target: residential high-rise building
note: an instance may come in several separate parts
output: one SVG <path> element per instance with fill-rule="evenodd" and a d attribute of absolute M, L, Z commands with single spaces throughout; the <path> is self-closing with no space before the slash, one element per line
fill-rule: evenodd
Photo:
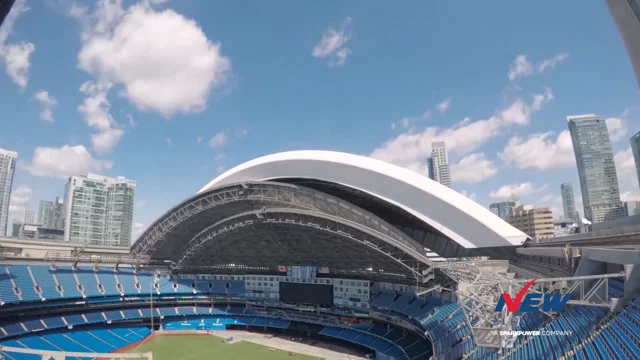
<path fill-rule="evenodd" d="M 561 195 L 563 207 L 563 211 L 564 219 L 568 220 L 572 220 L 578 224 L 580 220 L 578 214 L 576 210 L 575 201 L 575 197 L 573 188 L 572 184 L 568 183 L 562 183 L 561 186 Z"/>
<path fill-rule="evenodd" d="M 450 169 L 448 161 L 448 157 L 446 149 L 445 142 L 433 142 L 432 145 L 431 155 L 428 159 L 429 177 L 433 180 L 438 182 L 448 187 L 451 187 L 451 176 Z"/>
<path fill-rule="evenodd" d="M 640 185 L 640 132 L 635 133 L 630 139 L 630 144 L 632 151 L 634 159 L 637 177 Z"/>
<path fill-rule="evenodd" d="M 640 0 L 606 0 L 607 4 L 621 35 L 633 68 L 638 83 L 640 86 Z"/>
<path fill-rule="evenodd" d="M 509 216 L 508 221 L 511 225 L 538 241 L 555 237 L 553 214 L 551 208 L 537 208 L 533 205 L 521 205 L 513 209 L 513 213 Z"/>
<path fill-rule="evenodd" d="M 64 229 L 64 216 L 63 201 L 59 198 L 57 196 L 55 201 L 40 201 L 39 207 L 38 218 L 38 224 L 42 227 L 50 229 Z"/>
<path fill-rule="evenodd" d="M 639 215 L 640 213 L 640 201 L 627 201 L 623 202 L 625 214 L 625 216 L 630 216 Z"/>
<path fill-rule="evenodd" d="M 612 220 L 624 217 L 624 209 L 620 199 L 619 186 L 612 149 L 605 120 L 593 114 L 585 115 L 567 116 L 568 125 L 572 140 L 578 170 L 585 218 L 595 224 L 606 220 Z"/>
<path fill-rule="evenodd" d="M 23 219 L 24 224 L 36 224 L 35 213 L 34 211 L 30 209 L 26 209 L 24 212 L 24 221 Z"/>
<path fill-rule="evenodd" d="M 84 244 L 106 246 L 129 246 L 131 242 L 132 222 L 136 182 L 122 177 L 112 178 L 94 174 L 85 174 L 83 175 L 70 177 L 66 185 L 64 203 L 64 241 Z"/>
<path fill-rule="evenodd" d="M 492 203 L 489 207 L 490 211 L 506 221 L 513 212 L 513 210 L 518 204 L 514 201 L 503 201 L 505 202 Z"/>
<path fill-rule="evenodd" d="M 0 149 L 0 236 L 6 236 L 7 232 L 10 199 L 16 162 L 18 155 L 16 152 Z"/>

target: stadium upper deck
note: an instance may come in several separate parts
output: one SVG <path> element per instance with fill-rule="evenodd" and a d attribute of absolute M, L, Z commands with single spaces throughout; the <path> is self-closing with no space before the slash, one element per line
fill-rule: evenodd
<path fill-rule="evenodd" d="M 429 264 L 429 257 L 463 257 L 486 256 L 503 257 L 513 253 L 512 248 L 525 242 L 527 236 L 470 199 L 415 172 L 374 159 L 350 154 L 325 151 L 296 151 L 270 155 L 244 163 L 216 178 L 196 194 L 169 210 L 145 231 L 132 248 L 133 255 L 147 254 L 156 259 L 171 259 L 177 266 L 260 267 L 273 268 L 280 265 L 306 265 L 327 266 L 335 270 L 364 270 L 404 275 L 414 277 Z"/>

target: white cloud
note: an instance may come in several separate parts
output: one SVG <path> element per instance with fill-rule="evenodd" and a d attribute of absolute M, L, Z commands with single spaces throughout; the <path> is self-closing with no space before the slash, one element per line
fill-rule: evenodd
<path fill-rule="evenodd" d="M 137 125 L 136 124 L 131 114 L 127 114 L 126 116 L 129 123 L 129 125 L 132 129 L 133 128 Z"/>
<path fill-rule="evenodd" d="M 96 134 L 91 134 L 91 142 L 95 150 L 98 154 L 102 154 L 110 152 L 115 146 L 119 141 L 124 134 L 123 130 L 119 128 L 108 128 Z"/>
<path fill-rule="evenodd" d="M 507 164 L 513 164 L 520 169 L 531 168 L 542 170 L 546 170 L 573 166 L 575 163 L 575 159 L 571 137 L 569 131 L 565 130 L 560 133 L 555 140 L 552 137 L 554 132 L 539 133 L 531 135 L 526 139 L 516 136 L 511 138 L 502 152 L 497 155 Z"/>
<path fill-rule="evenodd" d="M 135 207 L 141 208 L 147 205 L 148 201 L 146 200 L 140 199 L 142 200 L 137 200 L 135 203 Z"/>
<path fill-rule="evenodd" d="M 518 55 L 513 63 L 510 67 L 508 75 L 508 79 L 512 81 L 519 77 L 524 77 L 532 75 L 534 71 L 533 65 L 527 60 L 525 55 Z"/>
<path fill-rule="evenodd" d="M 321 58 L 330 57 L 329 66 L 331 67 L 344 65 L 347 57 L 351 52 L 347 47 L 344 47 L 349 40 L 350 36 L 346 29 L 351 22 L 351 18 L 347 18 L 341 25 L 337 31 L 332 27 L 326 30 L 319 42 L 314 48 L 312 52 L 312 57 Z"/>
<path fill-rule="evenodd" d="M 625 139 L 628 132 L 627 120 L 623 118 L 611 117 L 606 119 L 606 123 L 611 143 L 612 142 L 616 142 L 620 140 Z"/>
<path fill-rule="evenodd" d="M 547 59 L 546 59 L 539 63 L 537 67 L 539 72 L 543 72 L 547 69 L 552 69 L 558 64 L 562 62 L 567 59 L 568 55 L 569 54 L 559 54 L 551 58 Z"/>
<path fill-rule="evenodd" d="M 87 81 L 81 85 L 80 90 L 86 96 L 83 102 L 77 109 L 87 124 L 98 133 L 91 136 L 91 140 L 94 150 L 100 154 L 107 153 L 111 151 L 118 143 L 124 133 L 119 124 L 115 121 L 110 113 L 111 104 L 107 98 L 107 94 L 112 85 L 108 83 Z"/>
<path fill-rule="evenodd" d="M 627 192 L 621 193 L 621 195 L 620 196 L 622 201 L 640 201 L 640 194 L 639 192 L 629 191 Z"/>
<path fill-rule="evenodd" d="M 226 132 L 220 132 L 213 136 L 209 141 L 209 146 L 212 148 L 218 148 L 223 146 L 227 143 L 228 139 Z"/>
<path fill-rule="evenodd" d="M 625 150 L 621 150 L 615 153 L 614 158 L 618 180 L 619 184 L 621 188 L 627 186 L 633 187 L 634 189 L 638 188 L 638 181 L 636 169 L 635 162 L 632 151 L 630 147 Z"/>
<path fill-rule="evenodd" d="M 22 41 L 10 44 L 6 43 L 13 30 L 14 26 L 21 14 L 29 10 L 25 0 L 17 0 L 14 4 L 11 10 L 5 19 L 3 24 L 0 28 L 0 58 L 4 61 L 8 77 L 18 85 L 22 89 L 26 88 L 28 81 L 28 75 L 30 67 L 30 57 L 36 49 L 33 43 Z"/>
<path fill-rule="evenodd" d="M 525 183 L 504 185 L 497 190 L 490 192 L 490 197 L 494 199 L 504 199 L 508 198 L 512 195 L 521 196 L 525 196 L 530 195 L 534 193 L 539 190 L 535 188 L 531 182 L 527 182 Z"/>
<path fill-rule="evenodd" d="M 226 158 L 226 154 L 222 153 L 219 153 L 215 155 L 214 160 L 215 161 L 221 161 L 225 159 Z"/>
<path fill-rule="evenodd" d="M 477 197 L 476 193 L 471 193 L 467 192 L 469 191 L 463 190 L 459 192 L 472 200 L 476 201 Z"/>
<path fill-rule="evenodd" d="M 535 66 L 527 60 L 526 56 L 521 54 L 517 56 L 514 62 L 509 68 L 508 77 L 511 82 L 518 78 L 523 77 L 531 76 L 536 72 L 541 73 L 548 69 L 552 69 L 558 64 L 564 61 L 568 58 L 568 54 L 558 54 L 551 58 L 543 60 L 539 64 Z"/>
<path fill-rule="evenodd" d="M 111 83 L 122 86 L 121 94 L 139 109 L 155 111 L 167 117 L 177 113 L 189 113 L 201 111 L 206 108 L 207 98 L 213 90 L 226 84 L 231 72 L 231 61 L 221 54 L 221 45 L 210 41 L 196 22 L 181 15 L 170 9 L 155 11 L 145 0 L 124 10 L 120 1 L 99 1 L 94 13 L 89 16 L 77 16 L 83 22 L 82 47 L 78 55 L 78 66 L 94 76 L 97 81 Z"/>
<path fill-rule="evenodd" d="M 451 165 L 451 174 L 453 182 L 471 184 L 483 181 L 495 175 L 498 170 L 492 161 L 485 158 L 485 153 L 473 153 L 464 157 L 456 164 Z"/>
<path fill-rule="evenodd" d="M 133 224 L 132 229 L 132 237 L 131 235 L 132 244 L 143 234 L 146 228 L 146 226 L 142 223 L 137 222 Z"/>
<path fill-rule="evenodd" d="M 58 104 L 56 98 L 52 96 L 46 90 L 40 90 L 34 94 L 34 99 L 40 103 L 44 107 L 40 115 L 41 118 L 46 121 L 52 123 L 54 122 L 53 113 L 53 108 Z"/>
<path fill-rule="evenodd" d="M 534 107 L 518 99 L 504 109 L 485 120 L 472 121 L 468 118 L 449 128 L 428 127 L 421 131 L 410 130 L 398 135 L 384 143 L 382 147 L 375 149 L 370 155 L 371 157 L 403 166 L 408 166 L 414 163 L 424 161 L 431 154 L 431 143 L 435 141 L 444 141 L 449 151 L 461 156 L 476 150 L 490 139 L 498 135 L 501 129 L 513 125 L 523 125 L 529 122 L 533 113 L 540 110 L 540 106 Z M 553 100 L 549 95 L 534 95 L 534 100 L 542 96 L 545 102 Z"/>
<path fill-rule="evenodd" d="M 28 207 L 29 202 L 32 191 L 28 186 L 23 185 L 18 187 L 11 193 L 10 198 L 9 213 L 9 217 L 14 218 L 22 219 L 25 211 Z"/>
<path fill-rule="evenodd" d="M 80 145 L 74 146 L 65 145 L 61 148 L 41 147 L 37 147 L 34 151 L 32 162 L 25 167 L 32 174 L 36 176 L 49 176 L 67 178 L 73 175 L 78 175 L 93 171 L 98 172 L 112 168 L 112 163 L 109 161 L 94 159 L 84 146 Z"/>
<path fill-rule="evenodd" d="M 540 197 L 539 201 L 542 203 L 547 203 L 560 204 L 562 203 L 562 199 L 561 196 L 552 194 L 550 193 L 548 193 Z"/>
<path fill-rule="evenodd" d="M 452 102 L 452 98 L 448 98 L 444 100 L 437 105 L 438 110 L 442 113 L 445 113 L 450 107 Z"/>

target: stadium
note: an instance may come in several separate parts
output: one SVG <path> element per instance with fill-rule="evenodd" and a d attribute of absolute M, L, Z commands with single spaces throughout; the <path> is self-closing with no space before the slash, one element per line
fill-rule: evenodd
<path fill-rule="evenodd" d="M 0 353 L 6 359 L 106 359 L 110 358 L 165 359 L 405 359 L 640 359 L 640 231 L 632 229 L 581 234 L 564 242 L 533 243 L 527 236 L 464 195 L 409 170 L 367 157 L 326 151 L 299 151 L 274 154 L 249 161 L 222 174 L 193 195 L 171 208 L 149 226 L 129 250 L 7 239 L 1 240 L 3 266 L 0 281 Z"/>

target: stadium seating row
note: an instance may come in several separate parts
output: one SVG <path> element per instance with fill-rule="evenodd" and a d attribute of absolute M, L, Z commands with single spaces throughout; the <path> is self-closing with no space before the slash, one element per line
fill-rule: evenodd
<path fill-rule="evenodd" d="M 93 267 L 84 267 L 80 266 L 75 269 L 69 266 L 60 266 L 53 270 L 43 265 L 7 265 L 0 267 L 0 302 L 5 303 L 12 303 L 32 301 L 41 301 L 65 298 L 80 298 L 102 296 L 114 296 L 142 294 L 147 294 L 152 291 L 158 294 L 206 294 L 241 295 L 245 293 L 245 283 L 241 280 L 201 280 L 195 281 L 183 279 L 176 280 L 158 279 L 151 271 L 141 271 L 135 272 L 130 268 L 120 268 L 116 271 L 111 267 L 99 267 L 96 272 Z"/>
<path fill-rule="evenodd" d="M 42 335 L 34 334 L 15 339 L 7 340 L 0 342 L 0 345 L 21 348 L 58 351 L 106 353 L 144 339 L 150 334 L 150 330 L 145 327 L 111 327 L 107 329 L 73 330 L 50 332 Z M 14 360 L 40 360 L 42 357 L 38 355 L 4 351 L 0 353 L 4 358 Z M 81 360 L 88 360 L 92 358 L 85 358 Z"/>

